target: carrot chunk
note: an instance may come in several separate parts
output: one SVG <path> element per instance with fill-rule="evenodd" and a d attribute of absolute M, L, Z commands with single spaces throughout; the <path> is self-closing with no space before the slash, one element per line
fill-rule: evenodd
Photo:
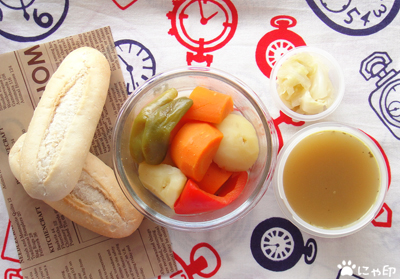
<path fill-rule="evenodd" d="M 223 134 L 216 128 L 210 124 L 202 122 L 188 122 L 179 130 L 173 139 L 170 146 L 170 152 L 172 160 L 173 160 L 178 168 L 187 176 L 197 181 L 201 181 L 209 167 L 223 137 Z"/>
<path fill-rule="evenodd" d="M 227 115 L 233 111 L 233 101 L 231 96 L 214 91 L 208 89 L 203 87 L 197 86 L 192 92 L 189 97 L 189 98 L 193 100 L 193 104 L 190 108 L 185 115 L 185 118 L 207 122 L 217 124 L 221 122 Z"/>
<path fill-rule="evenodd" d="M 201 189 L 206 192 L 211 194 L 215 194 L 220 188 L 228 179 L 232 174 L 232 172 L 223 169 L 219 167 L 216 163 L 212 162 L 204 176 L 202 180 L 197 183 L 200 189 Z"/>

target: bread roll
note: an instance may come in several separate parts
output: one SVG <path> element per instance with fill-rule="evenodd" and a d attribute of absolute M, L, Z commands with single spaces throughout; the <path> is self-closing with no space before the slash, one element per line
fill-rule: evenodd
<path fill-rule="evenodd" d="M 101 235 L 112 238 L 120 238 L 128 236 L 134 232 L 139 226 L 143 219 L 143 215 L 138 212 L 127 199 L 119 186 L 114 174 L 113 170 L 92 154 L 89 152 L 79 179 L 72 192 L 63 199 L 59 201 L 43 201 L 72 221 L 84 227 Z M 21 148 L 27 134 L 23 134 L 16 142 L 10 151 L 9 158 L 9 162 L 11 170 L 16 178 L 20 180 L 21 167 L 20 162 Z"/>
<path fill-rule="evenodd" d="M 70 193 L 80 177 L 83 165 L 89 150 L 106 98 L 111 74 L 108 62 L 102 53 L 92 48 L 82 47 L 72 52 L 65 58 L 49 81 L 29 125 L 25 142 L 21 151 L 21 182 L 28 194 L 33 198 L 51 201 L 60 200 Z"/>

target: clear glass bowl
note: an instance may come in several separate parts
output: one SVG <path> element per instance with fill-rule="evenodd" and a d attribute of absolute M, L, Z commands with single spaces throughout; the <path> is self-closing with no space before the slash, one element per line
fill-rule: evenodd
<path fill-rule="evenodd" d="M 390 178 L 388 167 L 385 159 L 385 155 L 377 144 L 366 134 L 360 130 L 344 124 L 332 122 L 321 122 L 304 128 L 295 134 L 283 147 L 279 154 L 274 177 L 274 190 L 277 201 L 282 211 L 289 220 L 303 231 L 316 236 L 328 238 L 333 238 L 346 236 L 354 233 L 362 229 L 372 221 L 381 209 L 387 192 Z M 310 135 L 324 131 L 336 131 L 343 132 L 356 138 L 366 145 L 376 160 L 379 169 L 380 179 L 379 192 L 374 202 L 361 218 L 350 224 L 342 227 L 332 228 L 324 228 L 315 226 L 303 220 L 295 211 L 291 206 L 285 194 L 283 178 L 283 174 L 286 162 L 292 150 L 304 139 Z"/>
<path fill-rule="evenodd" d="M 273 121 L 264 105 L 255 93 L 241 81 L 227 73 L 215 69 L 196 67 L 186 67 L 168 71 L 155 76 L 149 80 L 135 91 L 133 95 L 129 96 L 120 111 L 113 133 L 113 161 L 116 177 L 123 191 L 131 203 L 144 215 L 156 223 L 172 229 L 191 231 L 207 230 L 230 224 L 244 216 L 254 207 L 265 193 L 271 182 L 276 162 L 278 143 L 277 136 Z M 221 209 L 200 214 L 183 215 L 177 214 L 144 187 L 138 178 L 138 166 L 130 156 L 129 147 L 129 140 L 133 121 L 142 108 L 155 97 L 169 88 L 176 88 L 180 94 L 188 94 L 197 86 L 203 86 L 209 89 L 231 95 L 236 108 L 251 122 L 255 129 L 259 140 L 260 153 L 257 160 L 250 170 L 248 183 L 240 196 L 232 203 Z"/>

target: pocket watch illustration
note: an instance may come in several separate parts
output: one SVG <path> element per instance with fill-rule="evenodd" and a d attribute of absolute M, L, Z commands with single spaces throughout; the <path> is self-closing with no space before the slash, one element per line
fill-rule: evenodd
<path fill-rule="evenodd" d="M 219 49 L 226 45 L 232 38 L 236 30 L 238 22 L 238 16 L 236 8 L 230 0 L 173 0 L 174 7 L 172 11 L 168 12 L 167 16 L 171 21 L 172 28 L 169 30 L 169 34 L 175 36 L 179 43 L 191 51 L 187 53 L 186 61 L 189 66 L 194 61 L 199 63 L 206 62 L 209 67 L 214 57 L 210 54 L 206 54 Z"/>
<path fill-rule="evenodd" d="M 262 37 L 257 45 L 256 52 L 256 61 L 259 68 L 265 76 L 269 78 L 273 67 L 278 59 L 284 54 L 294 48 L 300 46 L 306 45 L 303 39 L 296 33 L 288 29 L 295 26 L 297 23 L 296 19 L 290 16 L 284 15 L 278 15 L 280 16 L 273 17 L 270 22 L 271 26 L 277 28 L 269 32 Z"/>
<path fill-rule="evenodd" d="M 360 72 L 366 81 L 372 78 L 379 79 L 376 83 L 376 89 L 369 95 L 369 104 L 381 121 L 389 130 L 396 139 L 400 140 L 400 94 L 399 96 L 400 88 L 400 72 L 392 69 L 387 69 L 392 60 L 386 52 L 374 52 L 362 61 L 360 68 Z"/>
<path fill-rule="evenodd" d="M 156 63 L 155 59 L 150 50 L 140 43 L 136 41 L 129 39 L 123 39 L 115 42 L 116 51 L 123 71 L 124 78 L 126 82 L 126 87 L 128 95 L 132 94 L 135 90 L 138 87 L 151 77 L 155 75 L 156 71 Z"/>

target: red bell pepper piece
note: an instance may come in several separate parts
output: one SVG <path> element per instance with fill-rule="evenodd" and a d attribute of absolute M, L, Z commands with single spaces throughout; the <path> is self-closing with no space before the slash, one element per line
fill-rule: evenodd
<path fill-rule="evenodd" d="M 191 179 L 188 180 L 180 196 L 175 203 L 174 209 L 177 214 L 193 214 L 205 212 L 222 208 L 234 201 L 242 192 L 247 182 L 248 176 L 247 171 L 234 173 L 221 188 L 216 195 L 211 194 L 201 190 L 195 182 Z"/>

